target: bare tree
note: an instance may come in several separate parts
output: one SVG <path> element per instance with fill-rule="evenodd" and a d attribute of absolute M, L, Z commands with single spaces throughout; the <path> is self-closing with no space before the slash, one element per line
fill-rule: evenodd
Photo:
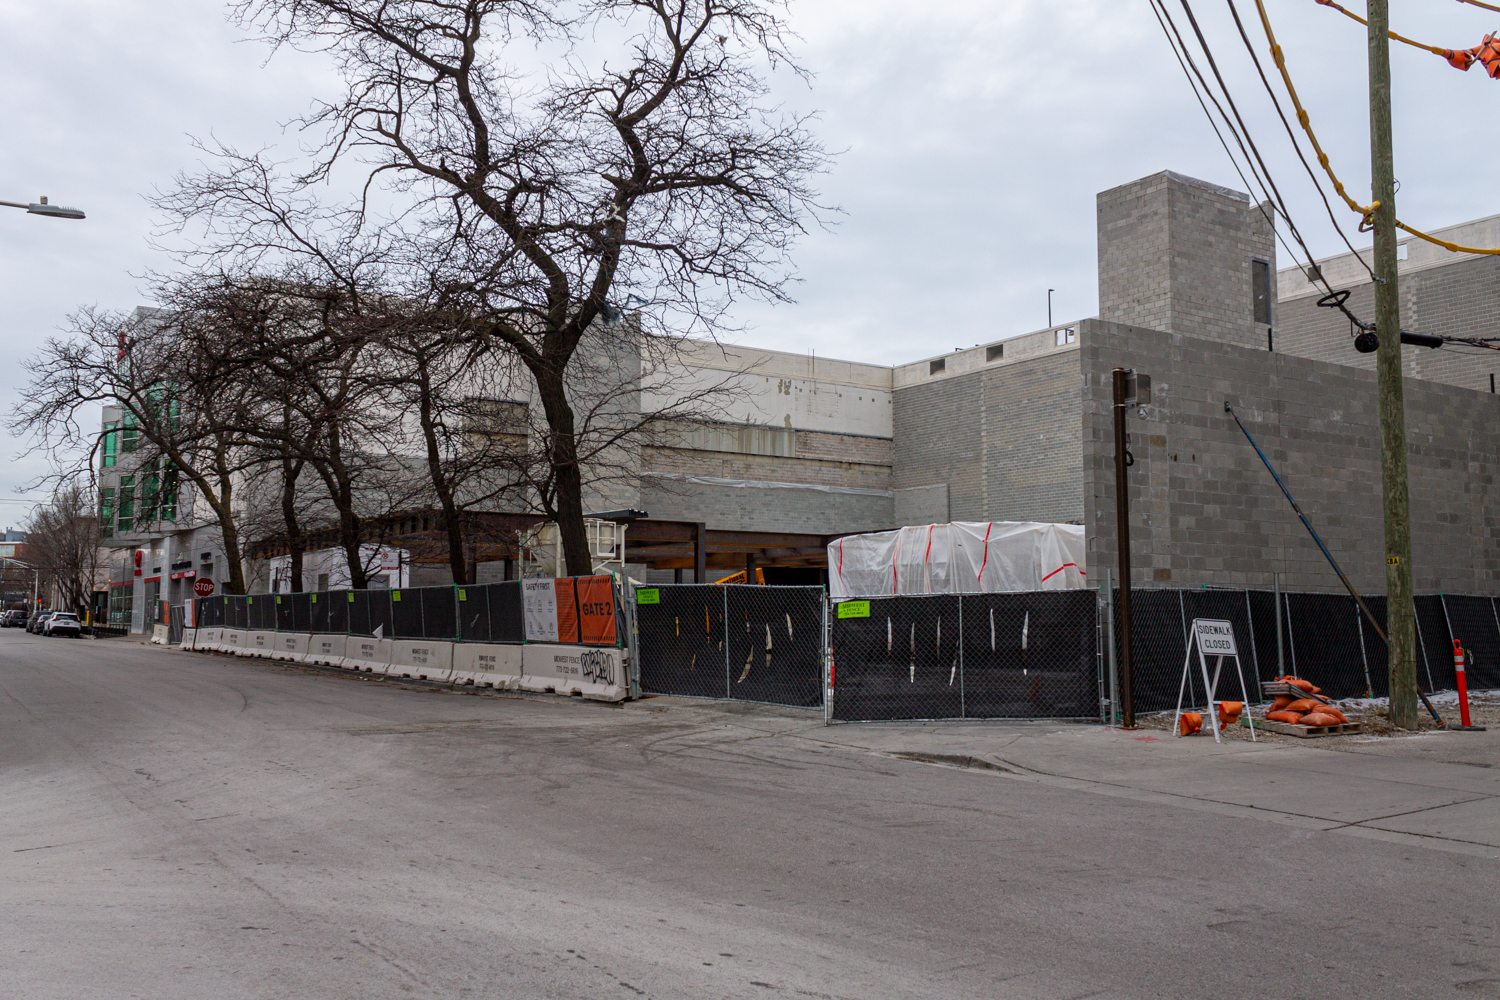
<path fill-rule="evenodd" d="M 779 64 L 800 73 L 787 56 L 787 31 L 775 0 L 297 0 L 239 0 L 230 9 L 272 43 L 322 49 L 335 57 L 348 89 L 300 124 L 323 137 L 312 167 L 291 186 L 302 197 L 349 159 L 365 172 L 365 199 L 356 211 L 321 215 L 324 224 L 362 229 L 411 268 L 407 295 L 436 283 L 453 307 L 460 328 L 506 346 L 529 370 L 547 428 L 545 485 L 562 537 L 569 573 L 591 570 L 583 519 L 585 470 L 570 377 L 585 339 L 628 332 L 613 321 L 628 304 L 639 303 L 646 329 L 712 335 L 726 327 L 726 308 L 739 296 L 786 299 L 790 274 L 787 252 L 807 220 L 820 214 L 808 179 L 827 165 L 825 153 L 802 119 L 766 106 L 763 73 Z M 273 172 L 260 158 L 222 150 L 224 169 L 181 182 L 159 205 L 180 221 L 204 217 L 230 235 L 217 248 L 255 260 L 270 250 L 315 256 L 325 251 L 274 199 L 260 196 Z M 407 202 L 390 219 L 373 226 L 369 196 L 379 190 Z M 536 41 L 530 73 L 507 62 L 506 45 L 523 36 Z M 543 47 L 566 55 L 543 61 Z"/>
<path fill-rule="evenodd" d="M 188 483 L 218 524 L 230 575 L 225 587 L 229 593 L 244 593 L 241 541 L 236 518 L 237 487 L 252 458 L 241 430 L 252 421 L 243 382 L 205 356 L 188 349 L 181 330 L 185 315 L 169 309 L 125 315 L 85 308 L 71 318 L 72 328 L 68 336 L 49 339 L 39 354 L 25 363 L 31 381 L 11 417 L 11 430 L 28 434 L 51 455 L 57 472 L 46 478 L 64 485 L 82 476 L 91 481 L 108 432 L 98 421 L 99 405 L 119 406 L 140 446 L 131 460 L 133 469 L 144 470 L 141 523 L 155 520 L 163 494 L 174 494 L 180 483 Z M 164 289 L 164 300 L 179 305 L 187 293 Z"/>
<path fill-rule="evenodd" d="M 43 581 L 56 588 L 64 607 L 75 611 L 83 620 L 91 607 L 92 595 L 100 567 L 100 523 L 94 493 L 78 482 L 61 485 L 49 502 L 34 507 L 26 528 L 30 561 Z"/>

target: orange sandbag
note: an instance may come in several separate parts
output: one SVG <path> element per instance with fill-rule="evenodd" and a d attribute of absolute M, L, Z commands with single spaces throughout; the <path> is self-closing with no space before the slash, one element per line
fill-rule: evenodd
<path fill-rule="evenodd" d="M 1299 713 L 1288 711 L 1272 711 L 1267 714 L 1266 718 L 1271 721 L 1275 721 L 1290 724 L 1300 724 L 1303 716 Z"/>
<path fill-rule="evenodd" d="M 1323 708 L 1322 703 L 1312 699 L 1300 699 L 1289 704 L 1285 710 L 1304 714 Z"/>
<path fill-rule="evenodd" d="M 1285 682 L 1306 692 L 1312 692 L 1317 690 L 1311 682 L 1303 679 L 1291 677 L 1289 674 Z"/>
<path fill-rule="evenodd" d="M 1186 712 L 1182 714 L 1180 721 L 1180 733 L 1184 736 L 1199 732 L 1201 730 L 1202 720 L 1201 714 L 1196 712 Z"/>
<path fill-rule="evenodd" d="M 1232 725 L 1236 723 L 1244 708 L 1244 703 L 1235 701 L 1226 701 L 1220 703 L 1218 710 L 1218 717 L 1221 729 Z"/>
<path fill-rule="evenodd" d="M 1303 716 L 1301 723 L 1303 725 L 1313 727 L 1323 727 L 1337 725 L 1339 724 L 1339 720 L 1336 716 L 1319 712 L 1315 712 Z"/>
<path fill-rule="evenodd" d="M 1331 715 L 1341 724 L 1348 723 L 1347 717 L 1338 709 L 1329 705 L 1320 705 L 1316 711 L 1320 714 Z"/>
<path fill-rule="evenodd" d="M 1297 699 L 1290 695 L 1276 695 L 1271 710 L 1278 711 L 1284 710 Z"/>

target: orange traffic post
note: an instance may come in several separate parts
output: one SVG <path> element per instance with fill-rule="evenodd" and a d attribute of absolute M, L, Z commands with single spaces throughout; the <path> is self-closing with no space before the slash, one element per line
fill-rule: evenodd
<path fill-rule="evenodd" d="M 1465 666 L 1465 653 L 1459 641 L 1454 640 L 1454 663 L 1461 718 L 1461 725 L 1465 728 L 1469 728 L 1471 723 L 1468 699 Z"/>

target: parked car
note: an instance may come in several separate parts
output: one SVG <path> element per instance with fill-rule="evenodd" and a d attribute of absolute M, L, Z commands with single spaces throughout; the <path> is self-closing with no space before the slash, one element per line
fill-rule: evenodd
<path fill-rule="evenodd" d="M 77 637 L 81 635 L 82 625 L 77 615 L 70 612 L 58 612 L 50 615 L 43 627 L 43 634 L 50 636 L 62 636 Z"/>
<path fill-rule="evenodd" d="M 39 634 L 46 621 L 54 612 L 45 610 L 32 617 L 27 626 L 27 631 L 35 634 Z"/>
<path fill-rule="evenodd" d="M 26 627 L 28 619 L 28 611 L 24 610 L 12 610 L 6 611 L 0 619 L 0 627 Z"/>

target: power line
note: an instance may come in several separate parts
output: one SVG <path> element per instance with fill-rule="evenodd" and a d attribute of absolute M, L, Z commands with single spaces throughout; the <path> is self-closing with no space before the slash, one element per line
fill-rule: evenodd
<path fill-rule="evenodd" d="M 1254 142 L 1249 129 L 1245 123 L 1219 70 L 1209 45 L 1201 30 L 1188 0 L 1180 0 L 1184 9 L 1213 72 L 1230 106 L 1250 148 L 1254 153 L 1269 186 L 1294 238 L 1307 256 L 1311 267 L 1313 259 L 1310 249 L 1302 238 L 1289 210 L 1276 185 L 1269 169 Z"/>
<path fill-rule="evenodd" d="M 1235 125 L 1223 108 L 1188 50 L 1187 45 L 1165 6 L 1165 0 L 1150 0 L 1153 11 L 1194 93 L 1239 177 L 1253 195 L 1258 185 L 1251 183 L 1225 140 L 1216 120 L 1199 93 L 1199 84 L 1222 118 L 1225 126 L 1234 137 L 1244 156 L 1251 173 L 1255 178 L 1265 201 L 1273 201 L 1268 185 L 1262 181 L 1249 152 Z M 1288 225 L 1307 259 L 1309 276 L 1321 284 L 1331 293 L 1332 289 L 1314 266 L 1314 260 L 1282 200 L 1281 208 Z M 1290 258 L 1296 263 L 1298 254 L 1282 235 L 1262 205 L 1257 204 L 1271 228 L 1274 236 L 1286 250 Z M 1200 43 L 1207 45 L 1199 33 Z"/>
<path fill-rule="evenodd" d="M 1324 204 L 1334 229 L 1355 257 L 1372 277 L 1374 273 L 1344 232 L 1325 190 L 1303 152 L 1294 130 L 1287 119 L 1278 97 L 1267 76 L 1244 27 L 1233 0 L 1226 1 L 1248 53 L 1286 131 L 1296 153 Z"/>

